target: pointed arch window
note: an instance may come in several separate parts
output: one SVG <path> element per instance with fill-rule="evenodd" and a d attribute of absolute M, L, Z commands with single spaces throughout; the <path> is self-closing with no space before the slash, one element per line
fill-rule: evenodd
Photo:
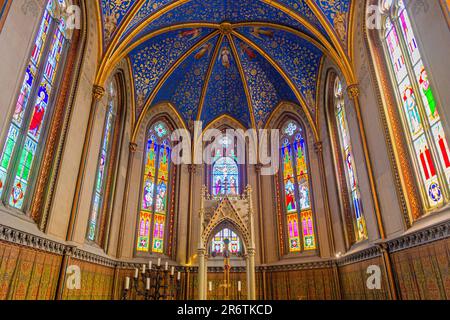
<path fill-rule="evenodd" d="M 282 129 L 281 153 L 282 175 L 281 183 L 282 187 L 280 191 L 284 200 L 280 202 L 283 204 L 282 211 L 284 215 L 281 220 L 285 222 L 288 241 L 289 253 L 295 253 L 316 250 L 317 246 L 314 217 L 311 196 L 310 176 L 309 175 L 306 143 L 303 130 L 297 122 L 293 121 L 289 121 Z"/>
<path fill-rule="evenodd" d="M 46 130 L 50 121 L 54 102 L 58 91 L 58 83 L 62 72 L 67 43 L 66 27 L 64 19 L 60 18 L 61 7 L 65 7 L 65 0 L 49 0 L 46 6 L 38 29 L 33 48 L 24 76 L 19 95 L 1 152 L 0 165 L 0 196 L 3 202 L 14 209 L 25 210 L 30 198 L 32 186 L 39 166 L 39 157 L 46 139 Z"/>
<path fill-rule="evenodd" d="M 213 238 L 210 247 L 212 257 L 218 256 L 222 256 L 224 252 L 225 246 L 225 241 L 228 240 L 229 242 L 229 249 L 230 253 L 234 255 L 238 255 L 242 253 L 242 244 L 239 236 L 234 231 L 229 228 L 224 228 L 218 232 Z"/>
<path fill-rule="evenodd" d="M 163 254 L 165 251 L 166 233 L 168 218 L 170 213 L 168 208 L 169 200 L 171 175 L 174 168 L 171 167 L 171 155 L 170 132 L 166 123 L 161 121 L 153 125 L 148 132 L 142 190 L 142 198 L 140 208 L 138 230 L 137 251 L 146 253 L 150 252 Z"/>
<path fill-rule="evenodd" d="M 237 144 L 232 138 L 224 134 L 220 142 L 221 147 L 213 151 L 213 158 L 212 173 L 211 177 L 212 181 L 212 194 L 215 196 L 231 195 L 232 196 L 240 194 L 240 169 L 238 164 L 237 149 Z"/>
<path fill-rule="evenodd" d="M 117 153 L 117 143 L 116 134 L 119 134 L 121 121 L 119 113 L 119 97 L 117 79 L 113 79 L 108 86 L 108 100 L 104 126 L 101 142 L 93 195 L 90 218 L 88 224 L 88 232 L 87 236 L 88 240 L 95 242 L 99 241 L 101 237 L 101 229 L 104 227 L 106 215 L 108 208 L 108 178 L 112 172 L 114 163 L 113 158 L 114 153 Z"/>
<path fill-rule="evenodd" d="M 339 138 L 340 151 L 345 173 L 345 179 L 347 183 L 347 189 L 349 192 L 354 230 L 355 238 L 356 242 L 366 240 L 368 237 L 365 219 L 364 217 L 359 184 L 354 158 L 350 135 L 346 112 L 342 83 L 340 79 L 337 76 L 334 85 L 334 108 L 337 130 Z"/>
<path fill-rule="evenodd" d="M 382 37 L 392 76 L 391 77 L 398 99 L 398 106 L 402 121 L 418 184 L 427 210 L 432 210 L 443 206 L 450 201 L 450 157 L 449 146 L 439 112 L 440 106 L 436 98 L 436 94 L 430 81 L 428 71 L 424 64 L 407 9 L 403 1 L 399 0 L 382 0 L 385 22 Z"/>

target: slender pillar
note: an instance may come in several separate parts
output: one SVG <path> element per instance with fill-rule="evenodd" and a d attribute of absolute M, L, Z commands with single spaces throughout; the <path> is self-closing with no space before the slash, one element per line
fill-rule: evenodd
<path fill-rule="evenodd" d="M 194 180 L 196 172 L 196 165 L 190 164 L 192 165 L 188 165 L 189 177 L 189 198 L 188 209 L 187 224 L 186 231 L 187 229 L 186 248 L 186 259 L 185 257 L 186 264 L 190 264 L 191 248 L 192 220 L 191 222 L 193 215 L 193 200 Z"/>
<path fill-rule="evenodd" d="M 206 281 L 205 277 L 206 273 L 205 267 L 206 269 L 205 256 L 205 249 L 198 249 L 198 262 L 199 266 L 198 273 L 198 282 L 199 296 L 199 300 L 206 300 Z"/>
<path fill-rule="evenodd" d="M 255 259 L 255 251 L 257 251 L 253 248 L 248 249 L 248 265 L 249 285 L 249 294 L 248 296 L 249 300 L 256 300 L 256 276 L 255 272 L 256 268 Z"/>
<path fill-rule="evenodd" d="M 81 196 L 82 189 L 84 182 L 85 173 L 87 164 L 87 159 L 90 147 L 92 133 L 96 110 L 99 102 L 105 94 L 105 90 L 102 86 L 94 85 L 91 105 L 83 148 L 81 157 L 80 161 L 80 165 L 77 177 L 76 186 L 74 197 L 71 210 L 70 218 L 68 227 L 66 239 L 68 241 L 73 241 L 74 237 L 74 233 L 76 221 L 78 213 L 78 209 Z"/>
<path fill-rule="evenodd" d="M 126 215 L 128 208 L 128 204 L 130 185 L 132 170 L 133 163 L 134 159 L 137 149 L 137 144 L 133 143 L 130 143 L 129 148 L 129 154 L 127 168 L 127 172 L 126 177 L 124 194 L 123 195 L 121 216 L 119 228 L 119 233 L 117 249 L 117 258 L 121 258 L 123 249 L 123 240 L 125 229 Z"/>
<path fill-rule="evenodd" d="M 336 249 L 335 246 L 334 233 L 330 207 L 328 193 L 328 189 L 327 180 L 325 172 L 324 160 L 323 155 L 323 146 L 322 142 L 317 142 L 314 146 L 318 158 L 322 193 L 326 219 L 327 221 L 327 235 L 330 248 L 330 256 L 334 258 Z"/>

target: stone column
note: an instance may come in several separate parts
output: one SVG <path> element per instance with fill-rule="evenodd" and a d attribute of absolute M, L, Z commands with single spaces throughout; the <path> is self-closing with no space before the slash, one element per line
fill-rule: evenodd
<path fill-rule="evenodd" d="M 199 267 L 198 272 L 198 280 L 199 300 L 206 300 L 206 281 L 205 277 L 206 273 L 206 265 L 205 256 L 206 250 L 202 248 L 198 250 L 198 263 Z"/>
<path fill-rule="evenodd" d="M 251 249 L 248 249 L 248 279 L 249 283 L 248 288 L 249 286 L 248 299 L 251 300 L 256 300 L 256 273 L 255 275 L 256 270 L 255 257 L 255 251 L 257 251 L 253 248 L 249 248 Z"/>

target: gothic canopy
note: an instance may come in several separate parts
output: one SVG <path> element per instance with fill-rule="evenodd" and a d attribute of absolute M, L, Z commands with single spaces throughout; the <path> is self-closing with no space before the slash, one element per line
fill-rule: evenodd
<path fill-rule="evenodd" d="M 316 112 L 316 93 L 319 74 L 323 59 L 328 56 L 338 63 L 348 61 L 347 52 L 352 4 L 350 0 L 131 0 L 100 0 L 99 4 L 103 29 L 101 74 L 106 74 L 122 59 L 129 59 L 134 84 L 134 117 L 138 124 L 146 110 L 161 102 L 170 102 L 187 125 L 193 120 L 202 120 L 205 125 L 224 115 L 231 116 L 247 128 L 263 128 L 274 109 L 284 100 L 301 106 L 309 121 L 313 124 Z"/>

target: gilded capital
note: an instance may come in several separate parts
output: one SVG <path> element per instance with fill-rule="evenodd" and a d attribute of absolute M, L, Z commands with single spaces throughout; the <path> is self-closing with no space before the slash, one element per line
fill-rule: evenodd
<path fill-rule="evenodd" d="M 102 99 L 105 94 L 105 88 L 102 88 L 104 87 L 98 85 L 94 85 L 93 88 L 93 95 L 94 99 L 98 101 Z"/>
<path fill-rule="evenodd" d="M 357 84 L 351 84 L 353 85 L 349 85 L 347 89 L 348 94 L 351 99 L 355 99 L 359 97 L 360 93 L 359 85 Z"/>
<path fill-rule="evenodd" d="M 322 153 L 323 151 L 323 143 L 322 141 L 318 141 L 320 142 L 316 142 L 314 145 L 314 148 L 316 153 Z"/>
<path fill-rule="evenodd" d="M 135 153 L 137 150 L 138 145 L 135 143 L 130 143 L 129 146 L 130 153 Z"/>

